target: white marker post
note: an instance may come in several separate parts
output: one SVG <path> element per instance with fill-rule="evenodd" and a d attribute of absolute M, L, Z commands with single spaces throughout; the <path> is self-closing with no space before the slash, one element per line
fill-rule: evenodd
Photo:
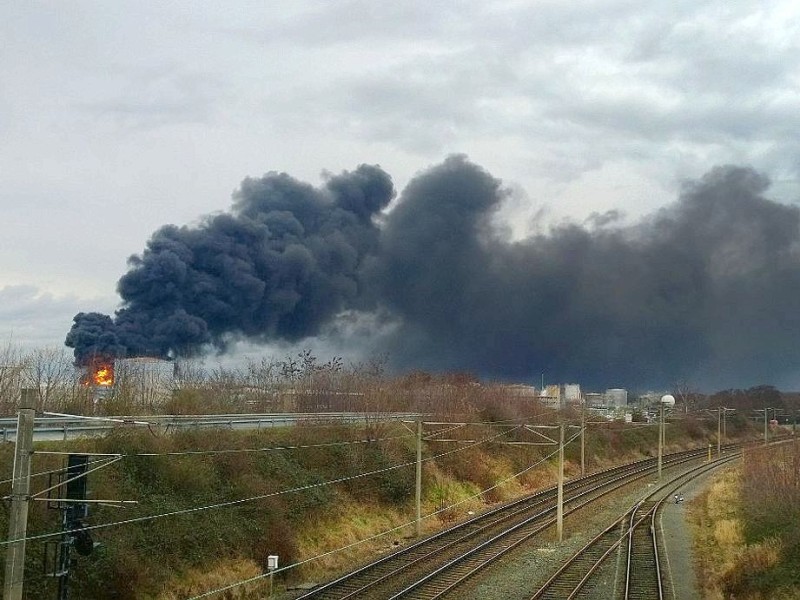
<path fill-rule="evenodd" d="M 278 569 L 279 561 L 279 555 L 268 555 L 267 560 L 267 567 L 269 571 L 269 596 L 271 597 L 273 594 L 273 585 L 274 571 Z"/>

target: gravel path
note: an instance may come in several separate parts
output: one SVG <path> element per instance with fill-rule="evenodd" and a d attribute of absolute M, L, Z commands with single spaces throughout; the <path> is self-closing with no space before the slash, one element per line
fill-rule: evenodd
<path fill-rule="evenodd" d="M 667 554 L 666 560 L 671 579 L 671 587 L 674 591 L 674 597 L 679 600 L 700 600 L 702 596 L 696 578 L 694 567 L 695 562 L 692 549 L 692 541 L 691 532 L 686 521 L 686 508 L 706 487 L 710 482 L 710 476 L 720 473 L 720 469 L 730 468 L 733 464 L 729 463 L 719 467 L 692 481 L 680 490 L 685 500 L 679 504 L 667 504 L 662 512 L 662 528 Z"/>

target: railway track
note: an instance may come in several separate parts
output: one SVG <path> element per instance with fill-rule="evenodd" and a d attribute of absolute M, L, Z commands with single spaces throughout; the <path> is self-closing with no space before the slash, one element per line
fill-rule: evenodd
<path fill-rule="evenodd" d="M 672 598 L 670 579 L 663 570 L 663 546 L 657 521 L 664 503 L 672 493 L 691 480 L 704 474 L 710 470 L 737 457 L 733 455 L 713 463 L 698 466 L 668 482 L 649 494 L 586 544 L 567 561 L 531 596 L 529 600 L 570 600 L 586 597 L 597 597 L 596 591 L 590 593 L 606 570 L 611 567 L 611 559 L 616 556 L 624 568 L 620 569 L 613 591 L 609 589 L 607 597 L 629 600 L 666 600 Z"/>
<path fill-rule="evenodd" d="M 664 586 L 662 580 L 658 530 L 656 524 L 656 513 L 662 501 L 650 500 L 644 500 L 631 510 L 626 542 L 626 565 L 624 585 L 624 600 L 664 600 Z"/>
<path fill-rule="evenodd" d="M 398 598 L 423 599 L 440 598 L 520 544 L 541 534 L 555 523 L 556 491 L 554 487 L 525 498 L 503 505 L 382 558 L 299 597 L 305 599 L 336 600 L 362 598 Z M 569 481 L 564 487 L 564 515 L 590 504 L 600 498 L 654 472 L 656 468 L 656 459 L 647 459 Z M 706 450 L 693 450 L 667 456 L 664 463 L 666 468 L 705 458 Z"/>

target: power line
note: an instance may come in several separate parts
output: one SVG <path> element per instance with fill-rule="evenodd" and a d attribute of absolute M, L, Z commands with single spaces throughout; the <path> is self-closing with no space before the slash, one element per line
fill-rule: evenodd
<path fill-rule="evenodd" d="M 122 457 L 156 457 L 202 455 L 232 454 L 239 453 L 252 453 L 317 448 L 335 447 L 397 440 L 413 437 L 413 433 L 404 435 L 379 438 L 370 438 L 340 442 L 335 442 L 315 444 L 305 444 L 239 449 L 199 450 L 180 451 L 156 453 L 98 453 L 84 452 L 87 456 Z M 432 432 L 428 436 L 436 436 L 460 428 L 465 425 L 485 426 L 490 425 L 504 425 L 510 427 L 519 428 L 516 420 L 493 422 L 471 422 L 459 424 L 452 427 Z M 50 455 L 67 455 L 71 452 L 59 451 L 36 451 L 35 454 Z M 427 423 L 448 425 L 451 423 Z"/>
<path fill-rule="evenodd" d="M 78 475 L 72 477 L 31 495 L 30 498 L 35 498 L 45 493 L 62 486 L 68 483 L 87 476 L 88 474 L 109 466 L 117 462 L 122 459 L 122 457 L 118 457 L 107 461 L 103 464 L 82 472 Z"/>
<path fill-rule="evenodd" d="M 61 467 L 61 468 L 45 471 L 35 473 L 31 475 L 31 478 L 47 475 L 65 472 L 68 467 Z M 89 466 L 98 463 L 106 461 L 120 455 L 114 454 L 104 455 L 96 454 L 93 456 L 102 456 L 107 457 L 102 459 L 88 463 Z M 8 483 L 12 483 L 16 480 L 12 477 L 12 478 L 0 481 L 0 486 Z M 34 454 L 43 454 L 43 452 L 34 452 Z M 67 455 L 72 453 L 57 453 Z"/>
<path fill-rule="evenodd" d="M 90 456 L 127 457 L 165 457 L 174 456 L 207 455 L 266 452 L 314 448 L 321 448 L 354 445 L 395 440 L 412 437 L 410 433 L 400 436 L 395 436 L 384 438 L 370 438 L 340 442 L 335 442 L 315 444 L 264 447 L 258 448 L 180 451 L 157 453 L 83 453 Z M 56 451 L 42 451 L 35 454 L 66 455 L 70 452 Z"/>
<path fill-rule="evenodd" d="M 414 525 L 415 521 L 410 521 L 339 548 L 335 549 L 275 570 L 271 571 L 271 575 L 299 567 L 303 565 L 352 548 L 408 527 Z M 425 520 L 476 498 L 526 473 L 554 456 L 560 451 L 557 449 L 521 471 L 510 476 L 489 487 L 459 501 L 424 516 Z M 270 573 L 265 573 L 215 589 L 193 597 L 186 600 L 199 600 L 220 593 L 269 577 Z M 565 445 L 579 437 L 580 431 L 566 441 Z"/>
<path fill-rule="evenodd" d="M 40 534 L 19 539 L 0 541 L 0 546 L 6 546 L 23 540 L 31 541 L 47 539 L 64 534 L 109 528 L 110 527 L 145 522 L 168 517 L 185 515 L 210 510 L 230 507 L 291 493 L 296 493 L 330 485 L 346 482 L 410 466 L 417 464 L 413 461 L 358 474 L 306 485 L 266 494 L 208 505 L 143 516 L 115 522 L 86 526 L 79 530 L 72 530 Z M 424 461 L 428 461 L 443 457 L 495 439 L 517 429 L 515 428 L 478 441 L 472 444 L 452 450 L 424 459 Z"/>

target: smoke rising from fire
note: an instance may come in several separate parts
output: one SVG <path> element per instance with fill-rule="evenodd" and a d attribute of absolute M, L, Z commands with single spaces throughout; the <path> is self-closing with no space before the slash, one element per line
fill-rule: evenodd
<path fill-rule="evenodd" d="M 79 313 L 67 338 L 78 360 L 100 352 L 155 355 L 186 354 L 239 337 L 258 341 L 299 340 L 316 335 L 345 309 L 387 313 L 394 327 L 376 336 L 375 345 L 399 368 L 466 370 L 493 377 L 537 380 L 543 371 L 549 381 L 578 381 L 586 385 L 665 386 L 684 379 L 706 387 L 778 382 L 792 373 L 800 356 L 795 340 L 800 333 L 800 210 L 767 199 L 768 179 L 749 168 L 717 167 L 697 181 L 686 184 L 676 202 L 633 225 L 623 225 L 611 212 L 581 224 L 569 223 L 520 241 L 509 241 L 491 222 L 509 192 L 500 181 L 462 156 L 454 156 L 413 178 L 390 213 L 381 213 L 394 195 L 389 176 L 377 167 L 365 167 L 330 178 L 320 190 L 276 173 L 242 183 L 231 213 L 210 217 L 199 227 L 167 226 L 156 232 L 118 284 L 123 306 L 113 319 L 94 313 Z"/>
<path fill-rule="evenodd" d="M 378 167 L 363 165 L 353 171 L 330 177 L 320 190 L 283 174 L 270 173 L 259 179 L 246 179 L 234 196 L 232 212 L 211 216 L 197 227 L 165 225 L 151 237 L 144 252 L 129 259 L 130 270 L 118 281 L 118 291 L 124 303 L 113 319 L 97 313 L 78 313 L 65 343 L 75 349 L 76 361 L 83 362 L 95 355 L 146 356 L 193 355 L 210 343 L 223 350 L 229 339 L 241 337 L 257 341 L 280 339 L 295 341 L 315 334 L 342 309 L 358 305 L 361 293 L 358 272 L 363 257 L 377 246 L 379 230 L 372 220 L 395 195 L 390 177 Z"/>

